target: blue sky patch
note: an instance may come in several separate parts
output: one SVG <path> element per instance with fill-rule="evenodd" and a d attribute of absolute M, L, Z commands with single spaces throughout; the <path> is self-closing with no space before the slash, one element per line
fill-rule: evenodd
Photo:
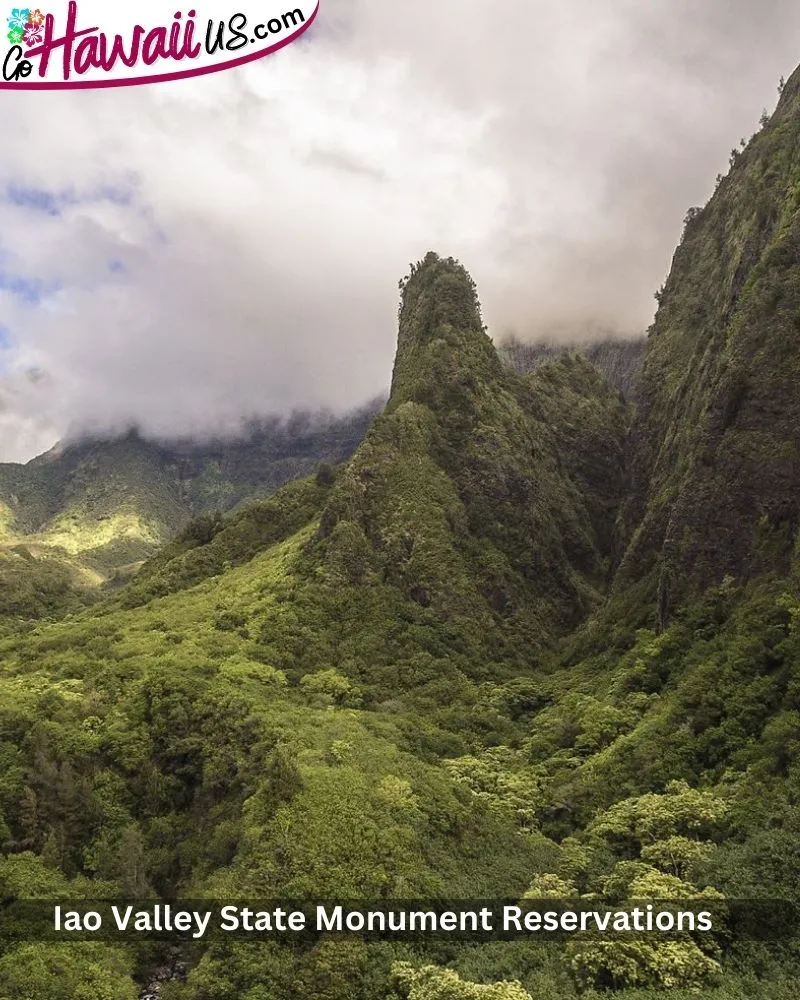
<path fill-rule="evenodd" d="M 53 293 L 58 290 L 58 285 L 54 283 L 48 283 L 40 279 L 12 274 L 0 269 L 0 290 L 5 290 L 20 298 L 28 305 L 38 305 L 44 297 Z"/>
<path fill-rule="evenodd" d="M 106 185 L 98 187 L 90 196 L 79 197 L 74 191 L 67 189 L 57 192 L 38 187 L 12 183 L 5 187 L 4 199 L 12 204 L 57 217 L 67 207 L 80 204 L 91 204 L 104 201 L 123 206 L 131 205 L 134 197 L 133 184 L 125 185 Z"/>

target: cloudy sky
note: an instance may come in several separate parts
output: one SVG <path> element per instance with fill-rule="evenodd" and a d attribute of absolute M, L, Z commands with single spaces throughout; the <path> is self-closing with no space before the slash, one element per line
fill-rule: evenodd
<path fill-rule="evenodd" d="M 4 133 L 0 144 L 0 460 L 25 460 L 66 434 L 138 424 L 149 435 L 204 434 L 233 427 L 242 416 L 309 406 L 342 409 L 361 403 L 388 385 L 394 345 L 398 280 L 429 248 L 462 259 L 477 282 L 492 335 L 571 337 L 604 330 L 630 335 L 647 327 L 688 206 L 705 203 L 732 147 L 755 131 L 762 108 L 774 109 L 778 79 L 800 62 L 800 5 L 776 0 L 552 0 L 322 0 L 317 23 L 302 41 L 247 67 L 196 80 L 104 92 L 1 94 Z"/>

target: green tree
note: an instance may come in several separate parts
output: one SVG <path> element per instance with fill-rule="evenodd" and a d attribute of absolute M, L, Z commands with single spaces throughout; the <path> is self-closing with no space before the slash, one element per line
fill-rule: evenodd
<path fill-rule="evenodd" d="M 406 1000 L 532 1000 L 531 996 L 518 981 L 506 981 L 488 985 L 477 984 L 463 980 L 455 971 L 431 965 L 416 969 L 407 962 L 397 962 L 392 967 L 392 975 L 398 995 Z"/>
<path fill-rule="evenodd" d="M 344 707 L 356 707 L 360 704 L 361 698 L 359 689 L 345 676 L 333 668 L 329 668 L 312 674 L 307 674 L 300 680 L 300 688 L 317 700 Z"/>
<path fill-rule="evenodd" d="M 721 971 L 720 964 L 708 956 L 690 939 L 650 942 L 650 940 L 577 942 L 569 943 L 567 950 L 569 967 L 580 988 L 601 988 L 652 987 L 700 990 L 711 984 Z"/>
<path fill-rule="evenodd" d="M 102 1000 L 134 1000 L 139 994 L 131 976 L 131 962 L 123 951 L 91 944 L 63 945 L 49 943 L 24 945 L 8 952 L 0 958 L 0 1000 Z"/>

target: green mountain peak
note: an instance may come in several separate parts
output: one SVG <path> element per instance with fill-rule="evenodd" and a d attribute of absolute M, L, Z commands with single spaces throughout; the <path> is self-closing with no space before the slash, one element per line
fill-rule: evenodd
<path fill-rule="evenodd" d="M 475 284 L 459 262 L 429 254 L 402 283 L 398 344 L 390 402 L 335 483 L 321 519 L 316 545 L 330 578 L 342 586 L 387 586 L 405 600 L 483 637 L 497 652 L 504 644 L 547 643 L 583 618 L 599 600 L 609 580 L 617 502 L 621 494 L 623 445 L 628 412 L 619 395 L 588 362 L 573 358 L 557 359 L 523 378 L 503 363 L 482 324 Z"/>
<path fill-rule="evenodd" d="M 398 339 L 391 389 L 391 404 L 422 395 L 430 388 L 431 379 L 452 376 L 454 365 L 469 365 L 468 357 L 490 363 L 498 371 L 500 366 L 492 344 L 484 328 L 475 284 L 465 268 L 453 258 L 443 258 L 430 251 L 424 259 L 411 267 L 410 272 L 400 284 L 401 292 Z"/>

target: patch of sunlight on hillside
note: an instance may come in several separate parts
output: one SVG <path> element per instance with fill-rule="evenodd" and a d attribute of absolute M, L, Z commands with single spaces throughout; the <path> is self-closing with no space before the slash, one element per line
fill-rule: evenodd
<path fill-rule="evenodd" d="M 31 542 L 29 538 L 12 537 L 7 541 L 0 536 L 0 560 L 26 560 L 30 562 L 47 562 L 61 566 L 70 573 L 73 585 L 77 587 L 98 587 L 106 581 L 106 576 L 95 567 L 87 565 L 78 559 L 71 557 L 62 550 L 48 544 Z"/>
<path fill-rule="evenodd" d="M 74 514 L 62 515 L 54 521 L 39 538 L 42 543 L 59 548 L 72 555 L 89 552 L 120 541 L 133 541 L 156 546 L 163 540 L 156 529 L 139 515 L 130 513 L 119 513 L 97 521 L 84 521 Z"/>
<path fill-rule="evenodd" d="M 166 615 L 174 627 L 181 625 L 192 631 L 210 624 L 215 612 L 222 610 L 237 610 L 243 612 L 251 623 L 260 621 L 275 603 L 276 596 L 292 584 L 294 568 L 304 546 L 317 528 L 315 523 L 303 528 L 293 536 L 272 546 L 243 565 L 226 569 L 222 574 L 203 581 L 189 589 L 154 599 L 144 608 L 134 612 L 145 621 L 152 610 Z"/>

